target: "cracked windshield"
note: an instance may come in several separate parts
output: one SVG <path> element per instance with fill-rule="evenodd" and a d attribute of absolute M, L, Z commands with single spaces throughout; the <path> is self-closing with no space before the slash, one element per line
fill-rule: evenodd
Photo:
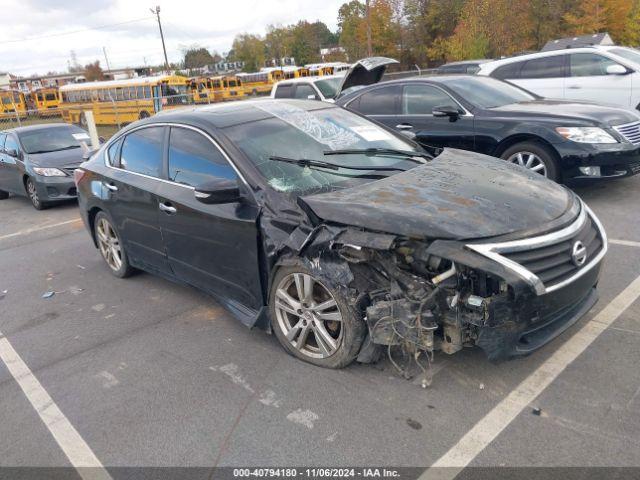
<path fill-rule="evenodd" d="M 225 132 L 251 160 L 272 188 L 282 192 L 299 195 L 342 189 L 372 181 L 415 167 L 426 160 L 388 152 L 373 155 L 369 152 L 334 154 L 341 150 L 388 149 L 414 152 L 418 155 L 424 155 L 424 151 L 409 141 L 398 137 L 369 121 L 356 115 L 337 108 L 331 108 L 307 111 L 297 107 L 265 101 L 258 106 L 276 117 L 227 128 Z M 283 157 L 290 161 L 309 160 L 320 163 L 329 162 L 332 168 L 316 165 L 304 165 L 274 160 L 273 157 Z M 356 167 L 371 167 L 361 169 Z"/>

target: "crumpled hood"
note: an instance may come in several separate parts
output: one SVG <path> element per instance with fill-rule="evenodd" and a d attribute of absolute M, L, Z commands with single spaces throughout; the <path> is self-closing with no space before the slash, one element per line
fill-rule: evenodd
<path fill-rule="evenodd" d="M 540 228 L 570 211 L 576 197 L 568 190 L 536 173 L 495 158 L 467 151 L 445 149 L 438 157 L 426 164 L 384 179 L 352 188 L 308 196 L 301 198 L 317 216 L 325 221 L 416 238 L 449 239 L 463 240 L 491 237 Z"/>
<path fill-rule="evenodd" d="M 83 160 L 83 151 L 81 147 L 76 149 L 65 150 L 38 154 L 28 154 L 30 162 L 34 165 L 44 167 L 69 167 L 78 166 Z"/>

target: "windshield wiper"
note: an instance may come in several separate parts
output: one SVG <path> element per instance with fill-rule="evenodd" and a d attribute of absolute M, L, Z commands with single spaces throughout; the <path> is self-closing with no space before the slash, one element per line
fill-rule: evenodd
<path fill-rule="evenodd" d="M 276 161 L 299 165 L 305 167 L 314 167 L 325 168 L 333 170 L 344 169 L 368 171 L 405 171 L 405 168 L 393 167 L 369 166 L 364 166 L 344 165 L 321 161 L 303 158 L 297 159 L 278 156 L 272 156 L 268 159 Z"/>
<path fill-rule="evenodd" d="M 428 160 L 433 159 L 433 156 L 425 152 L 408 151 L 404 150 L 385 148 L 369 148 L 365 149 L 349 149 L 333 150 L 323 151 L 324 155 L 337 155 L 362 154 L 370 156 L 399 156 L 404 157 L 408 160 L 418 163 L 425 163 L 417 159 L 420 158 Z"/>
<path fill-rule="evenodd" d="M 27 153 L 33 154 L 37 154 L 48 153 L 66 150 L 78 148 L 80 148 L 80 145 L 71 145 L 69 146 L 51 150 L 41 150 L 30 152 Z"/>

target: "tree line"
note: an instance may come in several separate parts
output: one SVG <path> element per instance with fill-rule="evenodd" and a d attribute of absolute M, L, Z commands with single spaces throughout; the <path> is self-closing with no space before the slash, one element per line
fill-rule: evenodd
<path fill-rule="evenodd" d="M 246 71 L 254 71 L 271 62 L 287 57 L 294 57 L 298 65 L 322 61 L 320 49 L 333 48 L 330 54 L 324 57 L 324 61 L 352 61 L 367 56 L 369 44 L 373 54 L 397 58 L 405 69 L 417 64 L 423 67 L 434 66 L 449 61 L 477 58 L 497 58 L 527 51 L 538 50 L 549 40 L 559 38 L 607 31 L 618 44 L 640 46 L 640 0 L 370 0 L 368 10 L 364 1 L 352 0 L 342 4 L 337 13 L 337 32 L 332 32 L 324 23 L 303 21 L 287 26 L 268 25 L 266 35 L 247 33 L 237 34 L 227 60 L 244 62 Z"/>

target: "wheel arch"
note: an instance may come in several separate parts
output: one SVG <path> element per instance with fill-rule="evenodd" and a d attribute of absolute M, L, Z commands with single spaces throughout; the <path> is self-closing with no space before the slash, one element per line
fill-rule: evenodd
<path fill-rule="evenodd" d="M 500 141 L 493 151 L 493 156 L 499 157 L 509 148 L 519 143 L 528 142 L 536 142 L 544 145 L 554 152 L 557 160 L 559 163 L 560 157 L 554 146 L 544 138 L 538 135 L 529 133 L 517 133 L 509 136 Z"/>
<path fill-rule="evenodd" d="M 95 247 L 98 248 L 97 241 L 95 237 L 95 219 L 98 213 L 104 211 L 99 207 L 95 206 L 90 208 L 87 214 L 87 220 L 90 232 L 91 237 L 93 241 Z"/>

